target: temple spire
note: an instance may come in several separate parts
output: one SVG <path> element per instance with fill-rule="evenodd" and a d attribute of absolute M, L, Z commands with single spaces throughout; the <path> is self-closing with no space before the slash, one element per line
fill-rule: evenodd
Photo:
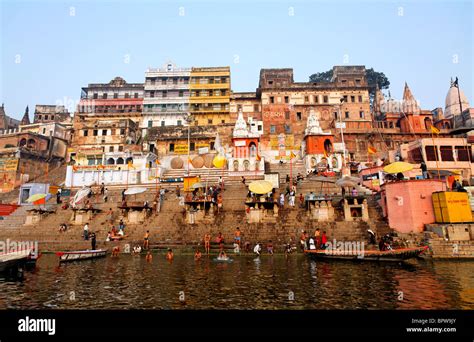
<path fill-rule="evenodd" d="M 22 125 L 26 125 L 30 124 L 29 115 L 29 107 L 27 106 L 25 110 L 25 112 L 20 124 Z"/>

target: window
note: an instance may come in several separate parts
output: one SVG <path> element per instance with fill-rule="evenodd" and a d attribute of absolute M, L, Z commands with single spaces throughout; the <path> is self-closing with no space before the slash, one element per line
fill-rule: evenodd
<path fill-rule="evenodd" d="M 120 135 L 125 135 L 126 130 L 123 128 L 121 128 L 120 131 Z"/>
<path fill-rule="evenodd" d="M 365 116 L 364 111 L 360 111 L 359 114 L 360 118 L 363 119 L 364 119 Z"/>
<path fill-rule="evenodd" d="M 328 96 L 326 95 L 323 96 L 323 101 L 324 103 L 328 103 Z"/>
<path fill-rule="evenodd" d="M 161 121 L 161 127 L 164 127 L 165 125 L 165 121 Z"/>
<path fill-rule="evenodd" d="M 427 156 L 427 161 L 437 161 L 439 158 L 437 149 L 435 150 L 436 149 L 432 146 L 426 146 L 425 148 L 426 158 Z"/>
<path fill-rule="evenodd" d="M 304 99 L 305 102 L 309 102 L 309 96 L 305 96 Z"/>
<path fill-rule="evenodd" d="M 271 104 L 276 103 L 274 101 L 274 97 L 272 96 L 271 95 L 269 99 Z"/>
<path fill-rule="evenodd" d="M 222 79 L 221 77 L 221 83 L 226 83 L 227 82 L 227 78 L 223 77 Z"/>
<path fill-rule="evenodd" d="M 214 150 L 215 148 L 215 142 L 213 141 L 211 142 L 210 143 L 210 150 Z"/>
<path fill-rule="evenodd" d="M 155 97 L 155 91 L 150 91 L 150 97 L 153 98 Z"/>
<path fill-rule="evenodd" d="M 179 91 L 179 97 L 183 97 L 184 96 L 184 92 L 183 91 Z"/>
<path fill-rule="evenodd" d="M 363 102 L 363 99 L 361 95 L 358 96 L 358 101 L 361 102 Z"/>
<path fill-rule="evenodd" d="M 334 117 L 337 121 L 338 117 L 338 113 L 336 112 L 334 112 Z"/>
<path fill-rule="evenodd" d="M 83 130 L 83 136 L 88 136 L 88 130 Z"/>
<path fill-rule="evenodd" d="M 468 161 L 473 158 L 469 158 L 471 150 L 470 147 L 466 146 L 455 146 L 455 150 L 457 155 L 457 160 L 460 161 Z"/>
<path fill-rule="evenodd" d="M 162 85 L 166 85 L 167 81 L 167 78 L 162 78 Z"/>
<path fill-rule="evenodd" d="M 162 93 L 162 97 L 165 98 L 167 97 L 167 91 L 163 91 Z"/>
<path fill-rule="evenodd" d="M 259 105 L 258 104 L 254 104 L 254 112 L 258 112 L 259 110 Z"/>
<path fill-rule="evenodd" d="M 212 119 L 208 119 L 208 124 L 212 124 L 213 122 L 213 120 Z"/>
<path fill-rule="evenodd" d="M 349 96 L 345 95 L 343 97 L 344 102 L 347 103 L 348 101 L 348 97 Z"/>
<path fill-rule="evenodd" d="M 454 161 L 453 151 L 452 146 L 440 146 L 440 150 L 441 158 L 442 161 Z"/>
<path fill-rule="evenodd" d="M 130 96 L 129 93 L 125 93 L 124 97 L 127 98 L 131 97 Z"/>
<path fill-rule="evenodd" d="M 225 120 L 223 118 L 221 121 L 222 124 L 225 124 Z"/>
<path fill-rule="evenodd" d="M 240 105 L 237 105 L 237 110 L 238 112 L 242 110 L 242 105 L 238 104 Z"/>
<path fill-rule="evenodd" d="M 301 112 L 297 112 L 296 115 L 298 121 L 301 121 L 302 119 L 302 117 Z"/>
<path fill-rule="evenodd" d="M 285 133 L 289 134 L 290 132 L 291 134 L 291 126 L 289 125 L 284 124 L 286 125 L 284 125 Z"/>
<path fill-rule="evenodd" d="M 273 81 L 268 81 L 268 85 L 273 85 Z"/>
<path fill-rule="evenodd" d="M 45 117 L 45 120 L 48 120 L 48 115 L 45 115 L 44 119 Z"/>
<path fill-rule="evenodd" d="M 318 95 L 314 95 L 314 99 L 315 103 L 319 103 L 319 96 Z"/>
<path fill-rule="evenodd" d="M 137 94 L 136 92 L 134 95 L 134 98 L 138 98 L 139 96 L 138 92 Z"/>
<path fill-rule="evenodd" d="M 42 115 L 38 115 L 38 119 L 41 120 L 42 119 Z"/>
<path fill-rule="evenodd" d="M 355 81 L 356 85 L 360 85 L 361 81 L 360 79 L 356 79 Z"/>
<path fill-rule="evenodd" d="M 169 148 L 169 152 L 174 152 L 174 147 L 175 147 L 174 143 L 170 143 Z"/>
<path fill-rule="evenodd" d="M 275 125 L 271 125 L 270 128 L 270 133 L 272 134 L 276 133 L 276 126 Z"/>
<path fill-rule="evenodd" d="M 107 93 L 104 93 L 102 96 L 103 99 L 107 99 Z"/>
<path fill-rule="evenodd" d="M 351 96 L 351 102 L 354 103 L 355 101 L 355 96 Z"/>
<path fill-rule="evenodd" d="M 93 95 L 93 99 L 98 99 L 98 93 L 94 93 Z"/>
<path fill-rule="evenodd" d="M 114 152 L 114 146 L 110 146 L 109 148 L 109 152 Z"/>
<path fill-rule="evenodd" d="M 123 152 L 123 147 L 121 144 L 118 148 L 119 153 L 120 152 Z M 122 162 L 121 164 L 123 164 L 123 159 Z M 118 164 L 119 164 L 118 160 L 117 163 Z"/>
<path fill-rule="evenodd" d="M 287 96 L 284 97 L 284 102 L 287 103 L 289 103 L 289 97 Z"/>
<path fill-rule="evenodd" d="M 177 120 L 177 126 L 182 126 L 182 120 Z"/>
<path fill-rule="evenodd" d="M 285 119 L 288 120 L 290 119 L 290 112 L 285 112 Z"/>
<path fill-rule="evenodd" d="M 148 128 L 151 128 L 153 126 L 153 122 L 154 121 L 150 120 L 148 122 Z"/>
<path fill-rule="evenodd" d="M 349 111 L 345 111 L 345 118 L 349 118 Z"/>
<path fill-rule="evenodd" d="M 102 131 L 102 135 L 105 136 L 107 135 L 107 130 L 105 129 L 103 130 Z"/>
<path fill-rule="evenodd" d="M 190 151 L 194 151 L 195 149 L 195 144 L 196 143 L 192 142 L 190 144 Z"/>
<path fill-rule="evenodd" d="M 118 97 L 118 93 L 114 93 L 114 99 L 117 99 Z"/>
<path fill-rule="evenodd" d="M 173 78 L 173 84 L 176 85 L 178 84 L 178 79 L 177 78 Z"/>
<path fill-rule="evenodd" d="M 93 131 L 93 136 L 98 136 L 98 130 L 96 129 L 94 130 Z"/>

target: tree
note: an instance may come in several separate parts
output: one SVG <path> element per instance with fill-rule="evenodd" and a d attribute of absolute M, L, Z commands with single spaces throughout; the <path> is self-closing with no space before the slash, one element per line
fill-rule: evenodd
<path fill-rule="evenodd" d="M 388 79 L 383 72 L 378 72 L 371 68 L 366 70 L 366 77 L 369 88 L 370 95 L 375 95 L 376 85 L 378 84 L 379 89 L 388 89 L 390 84 Z M 333 70 L 331 69 L 324 72 L 320 72 L 313 74 L 309 77 L 309 82 L 330 82 L 333 76 Z"/>

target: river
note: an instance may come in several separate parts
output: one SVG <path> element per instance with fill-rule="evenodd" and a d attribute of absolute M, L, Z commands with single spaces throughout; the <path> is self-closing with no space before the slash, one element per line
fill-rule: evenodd
<path fill-rule="evenodd" d="M 302 255 L 291 255 L 287 258 L 281 255 L 255 257 L 251 256 L 235 257 L 233 263 L 218 263 L 206 257 L 196 263 L 192 256 L 177 255 L 172 263 L 165 260 L 164 255 L 155 254 L 151 263 L 146 262 L 143 256 L 122 255 L 117 258 L 108 257 L 101 259 L 77 262 L 59 266 L 55 255 L 42 255 L 35 270 L 26 272 L 23 281 L 0 278 L 0 309 L 128 309 L 132 308 L 155 309 L 474 309 L 474 262 L 464 261 L 430 261 L 416 260 L 400 264 L 368 262 L 363 263 L 311 261 Z"/>

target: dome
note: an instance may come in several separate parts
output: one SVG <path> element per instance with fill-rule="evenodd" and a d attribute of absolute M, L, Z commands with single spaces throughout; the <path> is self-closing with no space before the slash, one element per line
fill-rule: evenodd
<path fill-rule="evenodd" d="M 456 86 L 452 85 L 449 90 L 445 102 L 445 109 L 444 114 L 445 118 L 450 118 L 456 115 L 459 115 L 460 113 L 459 97 L 461 98 L 462 110 L 469 109 L 469 103 L 463 91 Z M 460 93 L 458 95 L 458 88 Z"/>

